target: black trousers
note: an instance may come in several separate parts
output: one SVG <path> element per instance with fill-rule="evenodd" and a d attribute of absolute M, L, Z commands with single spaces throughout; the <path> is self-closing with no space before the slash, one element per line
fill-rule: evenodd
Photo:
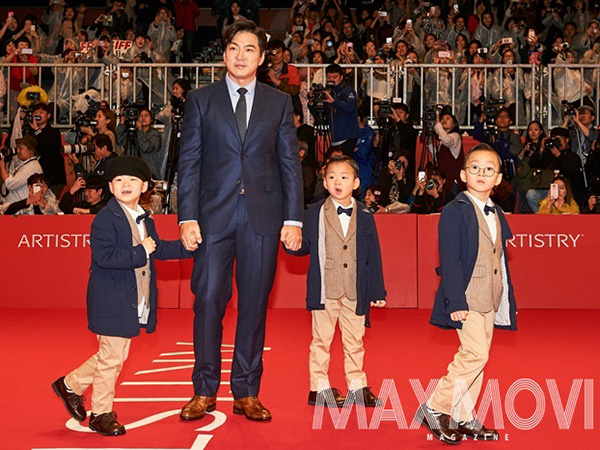
<path fill-rule="evenodd" d="M 232 293 L 232 276 L 234 259 L 236 263 L 236 283 L 238 290 L 238 314 L 233 362 L 231 372 L 231 388 L 235 399 L 258 395 L 263 368 L 262 359 L 265 336 L 265 325 L 268 300 L 273 285 L 277 262 L 279 235 L 260 236 L 249 225 L 245 196 L 239 195 L 237 206 L 230 223 L 223 232 L 203 235 L 203 241 L 196 252 L 192 280 L 192 290 L 196 297 L 194 305 L 194 341 L 195 363 L 192 378 L 195 394 L 203 396 L 216 396 L 221 377 L 221 348 L 223 329 L 222 320 Z"/>

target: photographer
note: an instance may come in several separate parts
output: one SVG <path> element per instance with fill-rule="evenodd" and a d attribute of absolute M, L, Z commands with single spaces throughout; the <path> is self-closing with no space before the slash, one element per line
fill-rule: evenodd
<path fill-rule="evenodd" d="M 122 38 L 124 38 L 126 32 L 129 27 L 129 18 L 127 14 L 124 10 L 125 4 L 125 0 L 113 0 L 112 6 L 108 9 L 95 20 L 97 24 L 103 23 L 101 24 L 108 29 L 110 34 L 112 35 L 116 33 Z"/>
<path fill-rule="evenodd" d="M 345 155 L 352 157 L 359 134 L 357 102 L 356 93 L 354 89 L 343 81 L 343 70 L 338 64 L 331 64 L 326 69 L 326 75 L 328 83 L 333 83 L 333 89 L 324 91 L 325 98 L 324 103 L 325 111 L 330 127 L 332 146 L 339 145 Z M 316 113 L 313 103 L 313 97 L 311 94 L 309 104 L 309 108 L 314 116 Z"/>
<path fill-rule="evenodd" d="M 162 6 L 158 8 L 154 22 L 149 26 L 148 35 L 152 41 L 154 51 L 157 58 L 155 62 L 168 63 L 171 58 L 171 49 L 172 45 L 177 39 L 176 31 L 172 24 L 169 10 L 165 7 Z"/>
<path fill-rule="evenodd" d="M 539 207 L 537 214 L 554 214 L 558 215 L 567 214 L 579 214 L 579 207 L 572 194 L 571 185 L 567 177 L 560 175 L 552 179 L 552 183 L 557 185 L 557 196 L 553 196 L 551 188 L 547 193 L 547 197 L 540 201 Z"/>
<path fill-rule="evenodd" d="M 150 56 L 152 52 L 148 47 L 146 43 L 146 35 L 138 33 L 134 39 L 133 44 L 125 53 L 123 57 L 123 61 L 129 61 L 133 63 L 152 63 L 152 60 Z"/>
<path fill-rule="evenodd" d="M 37 142 L 31 135 L 26 135 L 16 140 L 16 153 L 17 159 L 13 156 L 7 168 L 7 163 L 5 155 L 6 148 L 0 154 L 0 177 L 3 183 L 2 188 L 2 196 L 4 203 L 13 203 L 27 198 L 28 194 L 27 181 L 30 176 L 34 174 L 42 174 L 43 170 L 39 162 L 39 158 L 36 151 Z"/>
<path fill-rule="evenodd" d="M 85 215 L 90 214 L 97 214 L 99 210 L 105 206 L 107 200 L 103 199 L 106 188 L 106 181 L 100 175 L 91 174 L 86 179 L 79 177 L 61 199 L 59 204 L 60 210 L 67 214 Z M 83 200 L 76 200 L 76 199 L 83 193 Z"/>
<path fill-rule="evenodd" d="M 445 188 L 453 193 L 458 191 L 462 185 L 460 178 L 460 172 L 464 165 L 464 157 L 462 139 L 458 120 L 451 113 L 443 113 L 440 115 L 439 107 L 436 111 L 436 122 L 433 129 L 439 140 L 439 143 L 435 149 L 433 142 L 428 145 L 428 151 L 437 157 L 437 166 L 443 171 L 446 176 L 445 183 Z"/>
<path fill-rule="evenodd" d="M 370 185 L 365 189 L 364 194 L 364 202 L 367 207 L 373 214 L 382 213 L 386 212 L 384 207 L 380 205 L 381 197 L 381 192 L 377 185 Z"/>
<path fill-rule="evenodd" d="M 117 145 L 115 133 L 116 127 L 116 117 L 114 112 L 108 108 L 100 108 L 95 115 L 96 124 L 93 131 L 91 126 L 81 126 L 81 132 L 85 135 L 82 144 L 95 136 L 101 134 L 108 136 L 112 144 L 112 150 L 119 155 L 122 153 L 123 149 Z"/>
<path fill-rule="evenodd" d="M 108 162 L 113 158 L 118 156 L 113 150 L 112 142 L 109 136 L 103 134 L 99 134 L 93 137 L 92 141 L 94 145 L 94 149 L 91 155 L 94 161 L 94 165 L 91 172 L 100 176 L 104 176 Z M 79 158 L 73 154 L 69 154 L 69 157 L 75 165 L 74 170 L 77 178 L 85 178 L 86 172 L 83 166 L 79 162 Z"/>
<path fill-rule="evenodd" d="M 62 141 L 60 131 L 52 127 L 50 123 L 52 116 L 53 108 L 49 105 L 42 103 L 37 103 L 32 109 L 33 119 L 31 123 L 31 133 L 37 142 L 37 153 L 45 176 L 49 184 L 50 190 L 58 197 L 62 189 L 66 183 L 65 160 L 62 154 Z"/>
<path fill-rule="evenodd" d="M 419 214 L 429 214 L 441 212 L 444 206 L 454 199 L 454 196 L 450 190 L 446 188 L 446 177 L 443 170 L 435 167 L 430 173 L 428 178 L 424 177 L 416 182 L 407 203 L 411 205 L 411 212 Z"/>
<path fill-rule="evenodd" d="M 517 157 L 522 149 L 521 137 L 510 129 L 513 123 L 512 114 L 509 108 L 503 107 L 497 110 L 495 114 L 494 125 L 490 127 L 489 121 L 493 118 L 493 110 L 495 105 L 490 102 L 488 105 L 484 106 L 484 113 L 480 116 L 480 120 L 474 124 L 474 128 L 473 137 L 478 141 L 487 143 L 493 147 L 500 156 L 502 161 L 502 168 L 503 176 L 510 182 L 513 187 L 513 191 L 516 191 L 516 177 L 518 165 Z M 484 132 L 484 122 L 487 123 L 488 129 Z"/>
<path fill-rule="evenodd" d="M 56 214 L 60 211 L 56 197 L 48 188 L 47 180 L 43 174 L 33 174 L 27 180 L 28 195 L 25 199 L 11 203 L 4 204 L 2 208 L 5 215 L 51 215 Z"/>
<path fill-rule="evenodd" d="M 394 101 L 391 106 L 392 118 L 395 125 L 395 129 L 392 138 L 393 148 L 401 148 L 406 150 L 408 158 L 408 164 L 407 171 L 410 173 L 414 173 L 416 163 L 415 159 L 418 131 L 414 128 L 408 106 L 405 104 L 400 102 Z"/>
<path fill-rule="evenodd" d="M 381 205 L 387 207 L 385 212 L 404 213 L 409 212 L 410 208 L 408 201 L 412 189 L 414 185 L 414 176 L 407 172 L 408 162 L 407 152 L 401 149 L 394 152 L 393 158 L 388 162 L 387 171 L 382 170 L 379 176 L 378 184 L 381 192 Z"/>
<path fill-rule="evenodd" d="M 530 160 L 533 155 L 541 154 L 542 150 L 541 144 L 546 135 L 542 124 L 538 121 L 531 121 L 528 126 L 525 138 L 525 144 L 518 156 L 519 162 L 519 168 L 517 176 L 517 187 L 518 213 L 526 213 L 530 212 L 527 206 L 526 195 L 528 190 L 532 188 L 532 180 L 533 170 L 530 165 Z"/>
<path fill-rule="evenodd" d="M 600 214 L 600 195 L 596 195 L 594 194 L 589 196 L 588 200 L 582 212 L 584 214 Z"/>
<path fill-rule="evenodd" d="M 126 115 L 121 116 L 121 123 L 117 129 L 117 141 L 121 146 L 125 148 L 127 143 L 128 128 L 132 125 L 125 122 L 135 120 L 135 136 L 141 157 L 148 163 L 153 176 L 158 176 L 160 173 L 160 166 L 162 158 L 161 149 L 161 136 L 158 130 L 153 128 L 154 120 L 152 112 L 145 108 L 140 109 L 136 119 L 126 117 Z M 131 108 L 135 111 L 135 107 L 129 107 L 125 110 Z"/>
<path fill-rule="evenodd" d="M 531 156 L 530 162 L 530 166 L 535 169 L 558 171 L 564 176 L 570 180 L 573 191 L 573 196 L 576 201 L 582 201 L 585 196 L 585 187 L 581 161 L 578 155 L 570 150 L 570 141 L 568 129 L 560 128 L 554 128 L 551 132 L 551 138 L 545 138 L 542 142 L 542 152 Z M 527 193 L 527 202 L 532 212 L 537 213 L 539 206 L 539 202 L 546 196 L 547 192 L 545 189 L 530 189 Z"/>
<path fill-rule="evenodd" d="M 598 139 L 599 133 L 597 129 L 593 126 L 595 119 L 595 113 L 593 108 L 587 105 L 582 105 L 577 109 L 568 105 L 565 117 L 562 127 L 568 129 L 571 145 L 571 150 L 579 156 L 585 168 L 588 156 L 592 148 L 592 143 Z"/>

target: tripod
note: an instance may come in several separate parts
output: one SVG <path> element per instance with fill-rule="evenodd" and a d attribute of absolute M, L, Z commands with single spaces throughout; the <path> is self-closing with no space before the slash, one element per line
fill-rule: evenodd
<path fill-rule="evenodd" d="M 380 138 L 377 146 L 375 150 L 375 160 L 372 173 L 372 182 L 378 178 L 380 168 L 384 168 L 388 165 L 389 160 L 393 158 L 393 145 L 391 145 L 393 132 L 393 122 L 390 116 L 386 116 L 380 120 L 379 127 Z"/>
<path fill-rule="evenodd" d="M 433 129 L 433 123 L 431 126 L 425 121 L 422 137 L 422 141 L 423 145 L 420 158 L 418 170 L 428 172 L 431 167 L 438 167 L 438 158 L 439 140 L 437 135 Z M 428 151 L 430 146 L 433 150 L 432 152 Z"/>
<path fill-rule="evenodd" d="M 325 162 L 325 155 L 329 149 L 331 144 L 331 141 L 329 125 L 326 117 L 324 108 L 322 109 L 317 105 L 314 125 L 315 145 L 315 160 L 319 163 Z"/>
<path fill-rule="evenodd" d="M 126 124 L 127 128 L 127 134 L 125 146 L 124 151 L 124 155 L 141 157 L 141 151 L 140 151 L 136 125 L 134 120 L 128 119 Z"/>
<path fill-rule="evenodd" d="M 165 174 L 165 178 L 167 182 L 166 195 L 164 210 L 164 214 L 168 214 L 171 208 L 172 194 L 172 189 L 177 171 L 177 166 L 179 147 L 180 129 L 183 118 L 183 114 L 182 107 L 173 108 L 173 114 L 171 120 L 172 128 L 169 142 Z"/>

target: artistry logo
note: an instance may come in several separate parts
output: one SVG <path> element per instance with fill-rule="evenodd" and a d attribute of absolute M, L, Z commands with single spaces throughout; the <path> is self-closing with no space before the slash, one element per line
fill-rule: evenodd
<path fill-rule="evenodd" d="M 71 234 L 33 234 L 29 235 L 25 234 L 22 235 L 17 246 L 19 248 L 25 247 L 26 248 L 82 248 L 89 247 L 90 243 L 89 240 L 90 235 L 82 233 L 73 233 Z"/>
<path fill-rule="evenodd" d="M 541 233 L 537 234 L 515 234 L 513 238 L 507 241 L 507 245 L 517 248 L 576 248 L 578 244 L 579 239 L 583 237 L 583 234 L 564 234 L 550 233 L 544 234 Z"/>

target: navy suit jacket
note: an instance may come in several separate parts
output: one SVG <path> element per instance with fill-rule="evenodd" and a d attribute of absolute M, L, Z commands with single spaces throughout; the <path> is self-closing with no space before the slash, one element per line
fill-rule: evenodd
<path fill-rule="evenodd" d="M 376 226 L 373 216 L 365 205 L 356 200 L 357 216 L 356 244 L 357 266 L 356 280 L 357 292 L 357 302 L 356 315 L 367 315 L 367 325 L 371 301 L 384 300 L 386 296 L 383 278 L 381 256 Z M 285 249 L 288 254 L 299 256 L 310 255 L 310 261 L 307 282 L 307 297 L 306 301 L 308 310 L 321 310 L 325 308 L 321 301 L 321 275 L 319 263 L 319 251 L 318 247 L 319 229 L 319 217 L 322 206 L 326 199 L 312 205 L 306 210 L 303 228 L 302 247 L 296 252 Z"/>
<path fill-rule="evenodd" d="M 431 317 L 430 323 L 443 328 L 462 328 L 462 322 L 451 320 L 450 314 L 457 311 L 469 310 L 466 297 L 466 291 L 472 276 L 478 255 L 479 235 L 479 226 L 473 203 L 465 193 L 461 191 L 454 200 L 443 208 L 438 228 L 440 259 L 440 267 L 436 268 L 436 272 L 441 276 L 441 281 L 437 292 Z M 500 220 L 502 241 L 509 289 L 510 326 L 495 326 L 500 328 L 516 330 L 516 315 L 517 311 L 506 252 L 506 240 L 514 237 L 500 207 L 495 204 L 494 209 Z"/>
<path fill-rule="evenodd" d="M 185 116 L 180 139 L 180 152 L 178 162 L 178 221 L 197 220 L 203 232 L 214 233 L 222 232 L 229 225 L 238 200 L 240 188 L 244 188 L 250 225 L 258 235 L 269 235 L 278 234 L 285 220 L 302 221 L 303 199 L 303 185 L 298 143 L 293 122 L 291 96 L 257 82 L 253 106 L 246 135 L 243 143 L 239 134 L 226 82 L 224 79 L 209 86 L 189 92 L 186 98 Z"/>
<path fill-rule="evenodd" d="M 144 247 L 140 244 L 133 246 L 131 228 L 123 210 L 115 198 L 112 198 L 104 208 L 98 212 L 93 222 L 90 237 L 92 257 L 87 293 L 88 329 L 97 334 L 129 338 L 139 335 L 141 327 L 138 318 L 138 297 L 135 273 L 135 268 L 144 267 L 147 259 Z M 152 218 L 145 219 L 147 233 L 156 243 L 156 250 L 150 256 L 150 313 L 146 327 L 147 334 L 155 331 L 157 319 L 157 292 L 154 260 L 183 259 L 192 257 L 192 253 L 186 251 L 180 241 L 163 241 L 159 239 Z"/>

